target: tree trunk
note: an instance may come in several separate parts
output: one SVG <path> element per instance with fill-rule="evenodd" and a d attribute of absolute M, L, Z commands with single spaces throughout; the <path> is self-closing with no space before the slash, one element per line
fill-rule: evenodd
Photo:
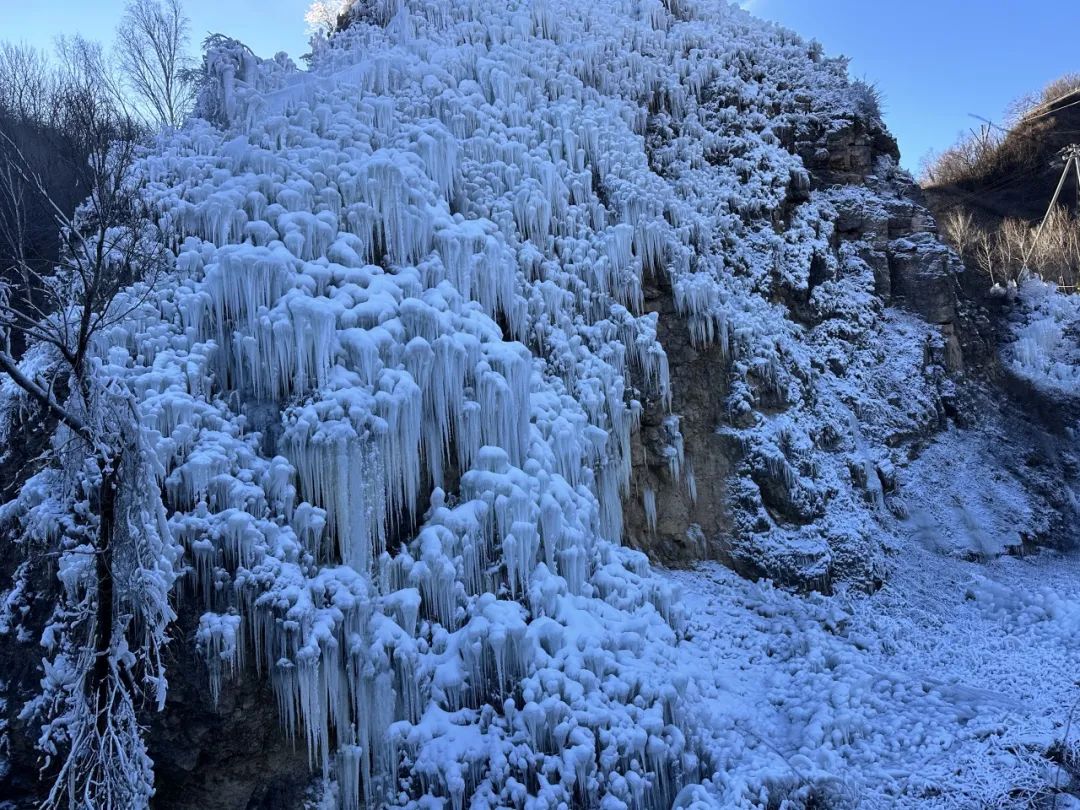
<path fill-rule="evenodd" d="M 94 662 L 91 674 L 90 689 L 96 693 L 96 724 L 99 735 L 105 734 L 111 709 L 110 680 L 110 658 L 114 620 L 114 583 L 112 573 L 112 539 L 116 521 L 116 504 L 120 471 L 120 453 L 109 458 L 103 458 L 99 463 L 101 478 L 99 493 L 100 503 L 99 507 L 100 517 L 98 541 L 96 552 L 97 603 L 95 621 Z"/>

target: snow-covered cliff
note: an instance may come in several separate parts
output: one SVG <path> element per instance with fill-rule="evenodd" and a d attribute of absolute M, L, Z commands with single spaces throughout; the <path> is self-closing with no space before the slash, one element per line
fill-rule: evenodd
<path fill-rule="evenodd" d="M 683 670 L 686 611 L 673 582 L 648 562 L 712 559 L 801 588 L 876 587 L 889 577 L 887 554 L 901 536 L 927 532 L 960 554 L 991 554 L 1049 534 L 1061 512 L 1021 477 L 976 462 L 958 482 L 938 456 L 981 458 L 994 426 L 960 432 L 958 375 L 987 351 L 969 347 L 954 289 L 958 260 L 936 241 L 868 90 L 813 44 L 712 0 L 358 2 L 350 24 L 316 49 L 310 73 L 219 39 L 208 54 L 201 118 L 157 142 L 136 170 L 149 217 L 164 233 L 176 270 L 151 289 L 136 285 L 118 305 L 130 310 L 95 347 L 103 374 L 135 391 L 146 445 L 152 449 L 174 553 L 180 618 L 172 643 L 198 649 L 204 677 L 206 705 L 260 678 L 271 685 L 282 735 L 301 746 L 330 806 L 667 808 L 811 802 L 807 786 L 738 771 L 729 724 L 686 707 L 708 704 L 722 716 L 723 699 Z M 2 514 L 19 532 L 33 534 L 59 510 L 49 470 L 32 479 Z M 49 678 L 64 679 L 64 647 L 48 648 Z M 989 492 L 984 501 L 948 498 L 971 487 Z"/>

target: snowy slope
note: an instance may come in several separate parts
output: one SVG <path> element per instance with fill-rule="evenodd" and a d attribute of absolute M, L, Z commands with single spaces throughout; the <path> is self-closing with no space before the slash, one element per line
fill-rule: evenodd
<path fill-rule="evenodd" d="M 717 566 L 676 574 L 691 619 L 682 652 L 697 681 L 716 685 L 694 715 L 711 717 L 715 746 L 728 753 L 728 768 L 709 786 L 723 806 L 738 806 L 750 786 L 765 785 L 769 796 L 791 795 L 832 808 L 1011 808 L 1050 807 L 1054 794 L 1061 809 L 1077 799 L 1060 791 L 1080 785 L 1045 752 L 1064 741 L 1074 768 L 1080 745 L 1080 732 L 1068 722 L 1078 697 L 1076 681 L 1080 657 L 1074 638 L 1080 619 L 1080 577 L 1075 556 L 1005 557 L 990 565 L 947 558 L 914 543 L 900 555 L 894 578 L 875 596 L 850 591 L 831 598 L 794 596 L 767 584 L 750 583 Z"/>
<path fill-rule="evenodd" d="M 885 551 L 907 511 L 891 490 L 901 441 L 940 428 L 945 379 L 941 330 L 919 317 L 885 308 L 872 262 L 903 207 L 895 162 L 878 160 L 874 188 L 811 187 L 795 145 L 877 119 L 839 61 L 721 1 L 679 0 L 376 2 L 357 3 L 353 24 L 317 49 L 310 74 L 219 39 L 211 47 L 201 119 L 162 139 L 138 166 L 147 206 L 177 259 L 175 273 L 151 292 L 135 287 L 117 306 L 134 308 L 96 347 L 105 371 L 137 392 L 144 432 L 155 452 L 185 593 L 202 614 L 195 632 L 213 702 L 235 677 L 270 680 L 285 735 L 300 742 L 338 806 L 604 808 L 806 805 L 829 786 L 919 796 L 941 775 L 916 784 L 903 739 L 836 753 L 874 714 L 814 727 L 798 764 L 779 768 L 770 750 L 787 751 L 801 718 L 789 704 L 744 725 L 756 693 L 714 684 L 700 661 L 756 655 L 771 630 L 755 628 L 743 651 L 721 640 L 727 628 L 751 625 L 738 600 L 749 598 L 811 624 L 829 608 L 723 576 L 716 597 L 706 575 L 680 576 L 690 598 L 624 543 L 623 504 L 640 502 L 655 523 L 657 493 L 636 479 L 631 449 L 644 413 L 671 410 L 672 377 L 651 298 L 656 288 L 670 296 L 696 347 L 718 346 L 727 369 L 725 439 L 739 449 L 731 486 L 732 558 L 752 571 L 827 587 L 846 577 L 863 584 L 885 578 Z M 676 420 L 667 422 L 664 473 L 683 497 L 695 498 L 694 470 Z M 923 710 L 957 725 L 965 709 L 933 692 L 881 714 L 906 729 Z M 52 480 L 43 472 L 7 512 L 33 532 Z M 831 686 L 828 676 L 800 679 L 797 655 L 787 655 L 777 688 L 806 695 Z M 857 659 L 835 689 L 869 689 L 876 663 Z M 927 757 L 947 748 L 938 729 L 909 739 Z M 868 225 L 839 247 L 854 212 Z M 759 671 L 745 661 L 729 666 L 743 682 Z M 904 692 L 907 675 L 889 680 L 888 691 Z M 821 630 L 821 667 L 833 644 Z"/>

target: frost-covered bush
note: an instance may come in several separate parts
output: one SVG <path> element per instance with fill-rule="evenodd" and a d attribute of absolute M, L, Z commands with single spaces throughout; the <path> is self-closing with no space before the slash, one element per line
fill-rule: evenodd
<path fill-rule="evenodd" d="M 869 121 L 880 121 L 882 117 L 882 110 L 884 98 L 880 88 L 875 84 L 864 79 L 857 79 L 852 81 L 851 86 L 855 108 L 859 116 Z"/>

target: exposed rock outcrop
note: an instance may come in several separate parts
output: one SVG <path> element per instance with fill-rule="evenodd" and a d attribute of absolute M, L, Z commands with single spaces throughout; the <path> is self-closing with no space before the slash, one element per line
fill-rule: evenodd
<path fill-rule="evenodd" d="M 258 679 L 239 679 L 222 690 L 216 704 L 206 688 L 208 676 L 206 664 L 192 644 L 177 645 L 165 711 L 155 714 L 148 736 L 150 753 L 155 760 L 158 789 L 154 799 L 154 810 L 184 810 L 197 807 L 206 810 L 286 810 L 303 807 L 312 777 L 307 753 L 300 741 L 282 735 L 278 703 L 268 683 Z M 193 635 L 199 618 L 189 610 L 181 612 L 178 628 L 186 628 L 185 636 Z"/>
<path fill-rule="evenodd" d="M 653 290 L 649 305 L 662 316 L 658 336 L 672 362 L 672 417 L 653 400 L 645 410 L 635 456 L 635 491 L 626 507 L 629 538 L 665 563 L 721 558 L 745 575 L 770 577 L 800 587 L 829 589 L 836 578 L 852 579 L 872 588 L 883 579 L 889 537 L 954 536 L 949 553 L 992 554 L 1033 542 L 1061 544 L 1072 509 L 1067 493 L 1077 480 L 1073 461 L 1016 463 L 1022 445 L 1049 446 L 1069 421 L 1042 397 L 1026 396 L 997 362 L 1000 314 L 967 295 L 963 262 L 937 237 L 936 223 L 912 177 L 895 169 L 896 145 L 874 118 L 791 144 L 801 159 L 774 217 L 778 228 L 797 229 L 809 208 L 817 221 L 814 248 L 794 259 L 779 252 L 769 273 L 757 278 L 763 294 L 780 298 L 782 315 L 800 334 L 802 355 L 787 356 L 794 384 L 784 390 L 750 374 L 750 407 L 731 401 L 741 372 L 728 356 L 698 349 L 689 331 L 680 327 L 668 290 Z M 962 512 L 988 493 L 994 518 L 961 516 L 960 523 L 986 519 L 990 526 L 974 538 L 955 537 L 956 511 L 939 511 L 931 504 L 944 493 L 925 490 L 923 452 L 944 462 L 933 448 L 939 440 L 968 457 L 970 481 L 957 489 L 944 485 Z M 1022 415 L 1032 409 L 1045 417 L 1033 425 Z M 675 456 L 694 476 L 676 475 Z"/>

